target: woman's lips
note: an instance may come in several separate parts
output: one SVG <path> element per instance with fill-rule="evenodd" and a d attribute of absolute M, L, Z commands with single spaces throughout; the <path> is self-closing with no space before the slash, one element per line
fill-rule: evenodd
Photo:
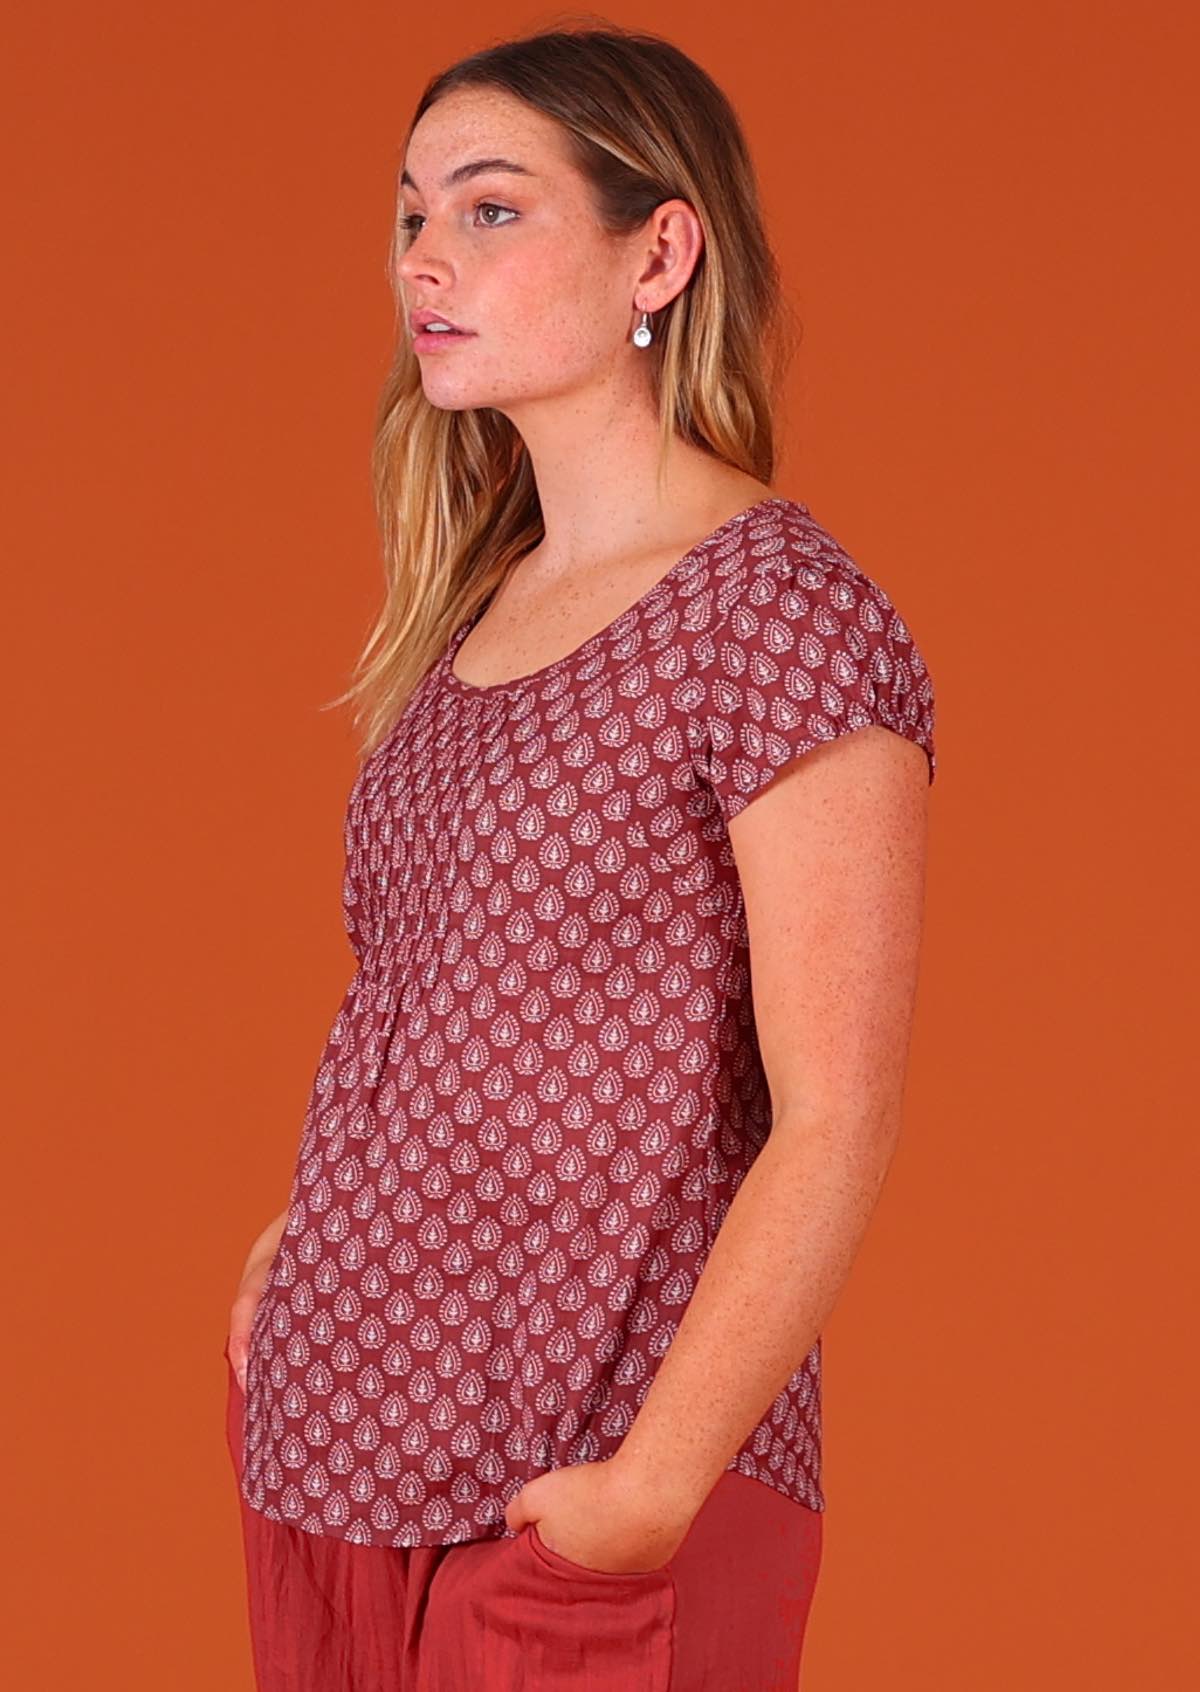
<path fill-rule="evenodd" d="M 473 332 L 461 331 L 442 331 L 420 330 L 414 334 L 412 343 L 415 353 L 420 354 L 441 350 L 445 347 L 463 342 L 474 337 Z"/>

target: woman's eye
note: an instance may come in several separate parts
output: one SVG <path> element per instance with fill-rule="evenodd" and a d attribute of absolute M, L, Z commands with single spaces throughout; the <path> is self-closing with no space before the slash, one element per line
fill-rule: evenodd
<path fill-rule="evenodd" d="M 491 202 L 480 202 L 476 209 L 479 211 L 497 211 L 509 217 L 515 217 L 519 215 L 514 211 L 501 205 Z M 495 227 L 495 223 L 489 223 L 487 227 Z"/>
<path fill-rule="evenodd" d="M 414 214 L 403 215 L 399 221 L 401 229 L 410 237 L 415 237 L 425 220 L 422 214 Z M 517 218 L 520 214 L 495 202 L 479 202 L 474 209 L 478 212 L 497 212 L 508 218 Z M 484 223 L 484 227 L 503 227 L 504 225 L 488 218 Z"/>

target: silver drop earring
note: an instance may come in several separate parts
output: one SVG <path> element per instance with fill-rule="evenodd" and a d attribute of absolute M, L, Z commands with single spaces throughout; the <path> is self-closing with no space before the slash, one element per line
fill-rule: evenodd
<path fill-rule="evenodd" d="M 644 309 L 641 314 L 641 322 L 635 330 L 632 337 L 634 344 L 640 347 L 647 347 L 652 341 L 652 330 L 650 324 L 650 314 Z"/>

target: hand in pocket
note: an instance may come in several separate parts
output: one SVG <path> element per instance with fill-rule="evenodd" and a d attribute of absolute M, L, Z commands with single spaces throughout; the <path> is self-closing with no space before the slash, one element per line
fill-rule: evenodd
<path fill-rule="evenodd" d="M 241 1390 L 245 1391 L 246 1367 L 251 1330 L 267 1279 L 285 1227 L 288 1213 L 286 1208 L 256 1239 L 250 1250 L 231 1309 L 225 1354 L 232 1366 Z"/>

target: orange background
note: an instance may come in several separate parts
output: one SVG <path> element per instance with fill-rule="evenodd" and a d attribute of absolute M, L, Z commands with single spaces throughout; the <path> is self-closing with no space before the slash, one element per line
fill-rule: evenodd
<path fill-rule="evenodd" d="M 849 3 L 768 8 L 616 7 L 608 18 L 668 35 L 717 76 L 743 115 L 803 338 L 790 394 L 778 491 L 799 499 L 903 605 L 936 676 L 938 719 L 926 945 L 903 1140 L 867 1241 L 826 1335 L 826 1550 L 804 1658 L 806 1692 L 1180 1688 L 1191 1679 L 1196 1361 L 1189 1228 L 1198 1171 L 1186 996 L 1196 973 L 1182 903 L 1195 878 L 1181 790 L 1195 763 L 1195 326 L 1191 8 L 1141 3 Z M 343 686 L 381 592 L 367 455 L 393 329 L 385 257 L 400 138 L 425 76 L 470 49 L 562 18 L 500 7 L 110 4 L 11 12 L 3 100 L 11 146 L 6 264 L 7 755 L 8 1111 L 5 1500 L 11 1553 L 8 1680 L 26 1688 L 251 1692 L 240 1544 L 223 1417 L 227 1310 L 251 1240 L 285 1203 L 306 1092 L 352 962 L 339 914 L 342 814 L 356 756 L 347 712 L 320 710 Z"/>

